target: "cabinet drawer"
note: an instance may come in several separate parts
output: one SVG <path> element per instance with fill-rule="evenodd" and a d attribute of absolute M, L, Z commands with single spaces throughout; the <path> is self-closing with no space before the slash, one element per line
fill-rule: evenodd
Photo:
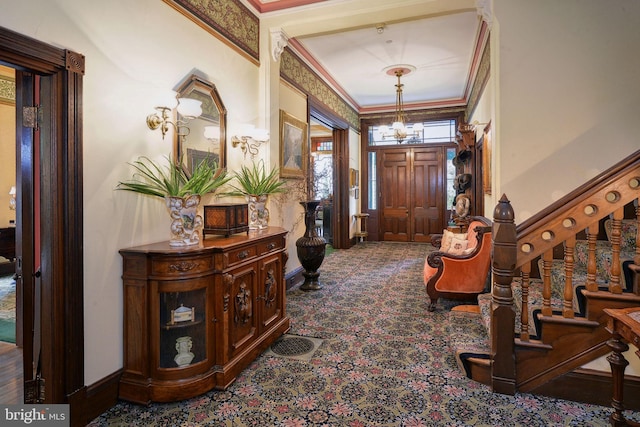
<path fill-rule="evenodd" d="M 246 261 L 256 257 L 257 255 L 257 249 L 256 245 L 251 245 L 236 249 L 230 250 L 228 253 L 228 267 L 230 267 Z"/>
<path fill-rule="evenodd" d="M 283 240 L 280 236 L 276 236 L 271 239 L 265 240 L 259 243 L 258 244 L 258 254 L 261 255 L 283 248 Z"/>
<path fill-rule="evenodd" d="M 166 257 L 158 259 L 153 259 L 151 262 L 151 275 L 155 276 L 174 277 L 204 273 L 213 269 L 213 257 L 210 255 L 202 255 L 204 256 Z"/>

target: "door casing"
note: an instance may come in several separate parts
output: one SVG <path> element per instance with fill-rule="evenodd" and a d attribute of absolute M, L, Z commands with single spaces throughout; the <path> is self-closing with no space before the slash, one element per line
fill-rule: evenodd
<path fill-rule="evenodd" d="M 55 47 L 7 29 L 0 27 L 0 62 L 18 70 L 38 75 L 41 81 L 40 107 L 43 114 L 39 124 L 41 132 L 40 195 L 39 199 L 41 218 L 39 230 L 41 250 L 41 307 L 40 311 L 42 338 L 41 370 L 45 383 L 45 403 L 70 403 L 71 425 L 84 425 L 88 420 L 85 414 L 83 319 L 83 297 L 82 132 L 82 94 L 84 67 L 84 56 L 72 51 Z M 19 144 L 33 144 L 33 130 L 22 127 L 21 110 L 18 110 L 16 137 Z M 18 92 L 26 93 L 24 89 L 32 83 L 23 81 Z M 23 174 L 29 160 L 21 158 Z M 27 100 L 23 98 L 15 103 L 18 108 Z M 23 275 L 36 273 L 23 271 Z M 30 208 L 23 205 L 22 210 Z"/>

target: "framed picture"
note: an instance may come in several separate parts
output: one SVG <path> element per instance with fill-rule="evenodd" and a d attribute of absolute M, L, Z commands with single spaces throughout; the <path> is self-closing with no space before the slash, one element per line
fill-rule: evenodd
<path fill-rule="evenodd" d="M 491 127 L 489 122 L 484 130 L 483 139 L 482 165 L 483 169 L 483 190 L 484 194 L 491 195 L 492 191 L 491 181 L 492 179 L 492 175 L 491 171 L 492 165 L 491 163 L 492 155 Z"/>
<path fill-rule="evenodd" d="M 190 175 L 194 171 L 199 164 L 205 161 L 208 162 L 214 162 L 218 165 L 220 165 L 220 159 L 218 154 L 207 151 L 198 150 L 190 148 L 187 148 L 187 161 L 184 163 Z"/>
<path fill-rule="evenodd" d="M 280 109 L 280 176 L 284 178 L 298 178 L 303 179 L 306 175 L 306 170 L 308 153 L 307 140 L 307 123 L 303 122 Z"/>
<path fill-rule="evenodd" d="M 0 104 L 15 105 L 16 97 L 16 89 L 15 78 L 7 76 L 0 76 Z"/>
<path fill-rule="evenodd" d="M 350 188 L 354 188 L 359 187 L 359 171 L 353 168 L 350 168 L 349 172 L 350 172 L 350 178 L 349 184 L 350 182 Z"/>

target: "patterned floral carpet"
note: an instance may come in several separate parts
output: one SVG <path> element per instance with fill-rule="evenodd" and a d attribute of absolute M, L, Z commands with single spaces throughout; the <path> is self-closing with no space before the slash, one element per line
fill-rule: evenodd
<path fill-rule="evenodd" d="M 11 321 L 15 321 L 16 305 L 16 284 L 13 275 L 0 277 L 0 319 Z"/>
<path fill-rule="evenodd" d="M 429 245 L 395 243 L 364 242 L 348 250 L 337 250 L 325 258 L 320 277 L 325 286 L 321 291 L 306 293 L 295 288 L 288 292 L 287 310 L 292 322 L 291 334 L 324 339 L 309 362 L 263 355 L 247 368 L 226 391 L 213 391 L 199 397 L 178 403 L 143 406 L 121 402 L 93 421 L 90 426 L 283 426 L 287 427 L 326 426 L 364 427 L 370 426 L 606 426 L 612 409 L 525 394 L 508 396 L 492 393 L 486 386 L 470 381 L 458 368 L 447 342 L 447 313 L 453 302 L 444 300 L 436 312 L 427 312 L 428 299 L 421 278 L 422 267 Z M 639 413 L 626 413 L 629 418 L 638 420 Z"/>

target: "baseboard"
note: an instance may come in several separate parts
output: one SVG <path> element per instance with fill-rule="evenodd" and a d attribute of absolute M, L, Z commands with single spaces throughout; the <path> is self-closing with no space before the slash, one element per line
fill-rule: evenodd
<path fill-rule="evenodd" d="M 122 369 L 121 369 L 91 385 L 84 388 L 69 397 L 70 404 L 74 406 L 73 422 L 72 425 L 84 426 L 116 404 L 118 400 L 118 391 L 119 381 L 122 374 Z"/>
<path fill-rule="evenodd" d="M 555 379 L 531 392 L 531 393 L 573 401 L 604 406 L 611 406 L 611 401 L 613 388 L 611 374 L 607 372 L 583 369 L 578 369 Z M 640 378 L 625 376 L 623 395 L 625 409 L 636 411 L 640 411 Z"/>
<path fill-rule="evenodd" d="M 285 273 L 285 278 L 286 290 L 288 290 L 299 284 L 303 283 L 304 279 L 303 275 L 304 269 L 300 266 L 291 272 Z"/>

